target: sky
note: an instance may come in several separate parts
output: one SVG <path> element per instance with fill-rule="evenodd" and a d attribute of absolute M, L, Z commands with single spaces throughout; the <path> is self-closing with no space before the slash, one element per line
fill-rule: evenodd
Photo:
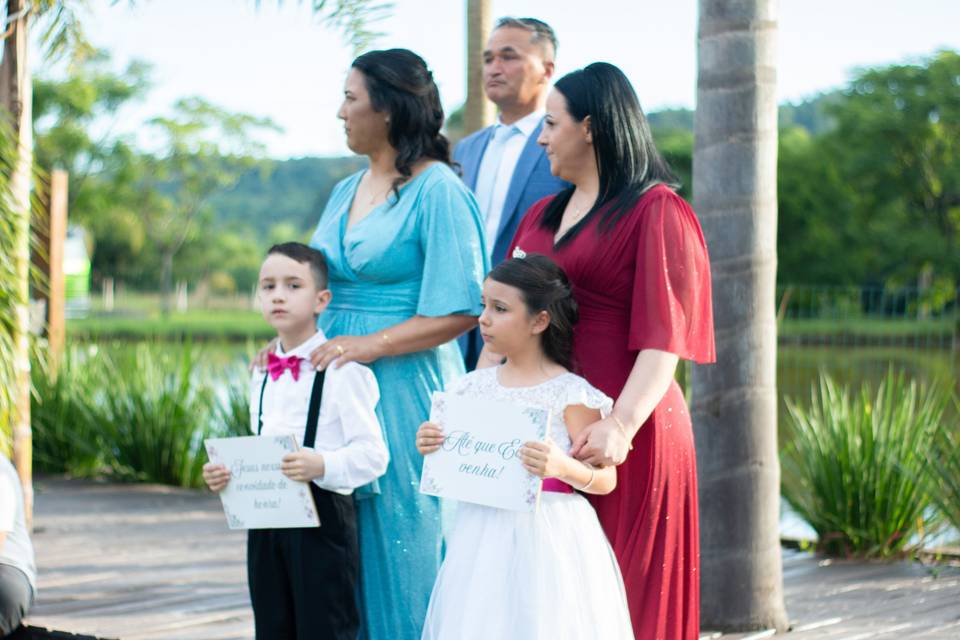
<path fill-rule="evenodd" d="M 257 9 L 255 0 L 144 0 L 134 3 L 90 0 L 91 10 L 83 19 L 92 44 L 110 51 L 118 71 L 134 58 L 152 63 L 154 87 L 146 100 L 117 114 L 113 130 L 135 132 L 146 118 L 167 113 L 176 99 L 196 94 L 227 109 L 272 118 L 284 132 L 262 137 L 272 158 L 348 154 L 340 123 L 336 118 L 344 79 L 353 55 L 341 37 L 311 15 L 306 2 L 261 0 Z M 960 49 L 960 0 L 779 0 L 778 94 L 781 101 L 797 101 L 843 85 L 857 68 L 916 60 L 943 48 Z M 566 0 L 493 0 L 494 15 L 533 16 L 551 23 L 559 38 L 557 77 L 599 59 L 621 66 L 635 87 L 645 110 L 695 106 L 697 0 L 592 0 L 588 3 Z M 457 108 L 465 98 L 465 0 L 394 0 L 393 14 L 376 26 L 384 34 L 375 44 L 376 48 L 405 47 L 417 52 L 431 65 L 447 112 Z M 34 71 L 40 75 L 58 73 L 41 64 Z"/>

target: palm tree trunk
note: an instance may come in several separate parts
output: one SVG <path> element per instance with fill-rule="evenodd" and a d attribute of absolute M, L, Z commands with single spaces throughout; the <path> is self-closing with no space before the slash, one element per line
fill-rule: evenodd
<path fill-rule="evenodd" d="M 692 410 L 696 431 L 700 485 L 701 531 L 701 612 L 703 628 L 743 631 L 768 628 L 787 629 L 779 538 L 780 475 L 777 442 L 776 340 L 775 303 L 777 201 L 776 0 L 699 0 L 698 85 L 693 164 L 694 202 L 710 247 L 718 360 L 715 366 L 694 368 Z"/>
<path fill-rule="evenodd" d="M 10 206 L 16 217 L 14 259 L 17 283 L 13 322 L 15 377 L 12 396 L 14 403 L 11 414 L 13 441 L 13 459 L 23 487 L 27 519 L 32 520 L 32 438 L 30 412 L 29 307 L 29 272 L 30 258 L 29 243 L 31 205 L 30 200 L 32 165 L 32 88 L 27 56 L 28 48 L 28 15 L 23 15 L 11 25 L 12 29 L 4 41 L 3 59 L 0 65 L 0 103 L 11 117 L 17 152 L 16 163 L 10 179 Z M 23 7 L 23 0 L 7 0 L 7 16 L 19 15 Z"/>
<path fill-rule="evenodd" d="M 464 134 L 466 135 L 492 124 L 495 113 L 493 104 L 486 98 L 483 85 L 483 51 L 492 26 L 492 8 L 490 0 L 467 0 L 467 98 L 464 113 Z"/>

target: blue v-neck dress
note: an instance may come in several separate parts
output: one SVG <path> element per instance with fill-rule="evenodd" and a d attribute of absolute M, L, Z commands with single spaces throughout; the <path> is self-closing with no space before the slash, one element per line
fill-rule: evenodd
<path fill-rule="evenodd" d="M 454 314 L 480 315 L 482 280 L 489 268 L 480 214 L 474 197 L 448 166 L 434 163 L 400 189 L 399 201 L 394 196 L 347 229 L 348 214 L 363 171 L 348 177 L 335 186 L 311 242 L 327 259 L 333 300 L 318 322 L 328 336 L 371 334 L 419 315 L 436 317 Z M 437 499 L 418 493 L 422 459 L 415 446 L 415 430 L 429 416 L 430 396 L 464 372 L 461 354 L 454 340 L 434 348 L 400 356 L 382 358 L 371 364 L 380 387 L 381 399 L 377 410 L 391 458 L 387 473 L 373 485 L 357 492 L 357 512 L 361 561 L 361 606 L 365 639 L 374 640 L 418 640 L 441 557 L 440 505 Z"/>

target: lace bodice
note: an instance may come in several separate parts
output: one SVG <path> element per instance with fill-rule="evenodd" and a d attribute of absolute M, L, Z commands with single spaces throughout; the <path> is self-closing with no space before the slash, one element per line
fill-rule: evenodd
<path fill-rule="evenodd" d="M 572 444 L 564 417 L 565 407 L 581 404 L 594 409 L 599 409 L 604 417 L 612 411 L 613 400 L 591 385 L 583 378 L 572 373 L 567 372 L 537 385 L 521 387 L 507 387 L 500 384 L 498 377 L 499 367 L 491 367 L 469 373 L 458 379 L 448 387 L 447 392 L 457 395 L 468 395 L 527 405 L 552 410 L 548 435 L 561 450 L 568 451 Z"/>

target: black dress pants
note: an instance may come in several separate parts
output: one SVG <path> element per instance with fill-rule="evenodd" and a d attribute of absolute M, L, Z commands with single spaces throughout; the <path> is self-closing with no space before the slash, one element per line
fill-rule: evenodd
<path fill-rule="evenodd" d="M 10 565 L 0 564 L 0 638 L 5 638 L 18 628 L 31 607 L 33 599 L 33 590 L 26 575 L 19 569 Z"/>
<path fill-rule="evenodd" d="M 320 489 L 311 483 L 311 487 L 321 525 L 317 528 L 250 530 L 248 534 L 248 580 L 255 621 L 256 639 L 261 640 L 356 640 L 359 626 L 359 617 L 356 599 L 359 567 L 359 555 L 353 498 Z"/>

